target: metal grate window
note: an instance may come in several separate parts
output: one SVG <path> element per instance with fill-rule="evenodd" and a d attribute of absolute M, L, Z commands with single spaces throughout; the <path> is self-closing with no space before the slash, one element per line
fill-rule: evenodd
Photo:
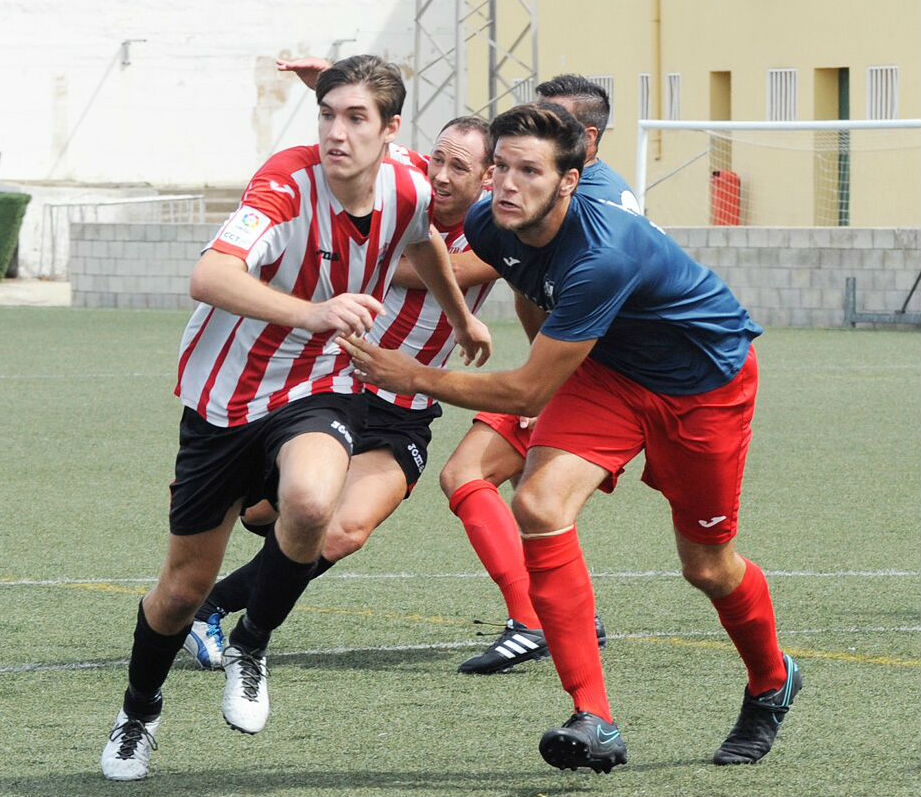
<path fill-rule="evenodd" d="M 794 121 L 797 117 L 797 69 L 770 69 L 768 73 L 767 102 L 767 116 L 769 121 Z"/>
<path fill-rule="evenodd" d="M 878 66 L 868 68 L 867 75 L 867 119 L 898 119 L 899 71 L 899 66 Z"/>
<path fill-rule="evenodd" d="M 528 103 L 536 100 L 535 87 L 535 79 L 533 76 L 526 78 L 513 80 L 512 93 L 516 104 Z"/>
<path fill-rule="evenodd" d="M 615 108 L 614 101 L 614 93 L 613 76 L 609 75 L 593 75 L 586 78 L 594 84 L 602 88 L 607 94 L 610 106 L 609 116 L 604 129 L 611 129 L 614 125 L 614 112 Z"/>
<path fill-rule="evenodd" d="M 650 119 L 650 85 L 651 75 L 648 73 L 640 73 L 638 79 L 638 119 Z"/>
<path fill-rule="evenodd" d="M 680 99 L 681 77 L 680 73 L 668 73 L 666 77 L 666 120 L 680 120 Z"/>

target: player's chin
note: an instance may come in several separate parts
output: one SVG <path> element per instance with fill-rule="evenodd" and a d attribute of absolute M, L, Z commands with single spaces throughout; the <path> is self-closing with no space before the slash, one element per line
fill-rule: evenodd
<path fill-rule="evenodd" d="M 498 210 L 494 207 L 492 212 L 494 223 L 499 227 L 508 230 L 516 230 L 523 224 L 519 213 L 515 212 Z"/>

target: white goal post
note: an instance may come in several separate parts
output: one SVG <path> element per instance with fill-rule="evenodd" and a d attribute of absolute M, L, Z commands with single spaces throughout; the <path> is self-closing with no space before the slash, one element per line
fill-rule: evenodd
<path fill-rule="evenodd" d="M 886 120 L 760 121 L 707 121 L 639 120 L 634 188 L 642 211 L 664 226 L 703 226 L 711 223 L 759 226 L 921 226 L 921 119 L 890 119 Z"/>

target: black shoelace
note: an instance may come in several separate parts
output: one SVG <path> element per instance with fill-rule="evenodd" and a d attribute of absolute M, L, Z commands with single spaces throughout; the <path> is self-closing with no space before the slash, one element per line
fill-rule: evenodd
<path fill-rule="evenodd" d="M 141 720 L 130 718 L 121 725 L 114 728 L 110 734 L 110 741 L 116 741 L 121 735 L 121 743 L 117 755 L 119 759 L 126 760 L 133 757 L 142 738 L 146 738 L 152 750 L 157 750 L 157 744 L 155 738 L 147 729 L 145 725 Z"/>
<path fill-rule="evenodd" d="M 503 634 L 505 631 L 509 630 L 507 627 L 507 623 L 500 623 L 485 621 L 478 619 L 473 619 L 473 624 L 491 626 L 502 629 L 499 631 L 490 632 L 486 631 L 477 631 L 476 636 L 494 636 Z"/>
<path fill-rule="evenodd" d="M 224 652 L 225 665 L 235 662 L 240 663 L 243 694 L 246 699 L 253 702 L 257 700 L 260 681 L 263 677 L 268 678 L 268 669 L 262 664 L 260 655 L 240 649 Z"/>

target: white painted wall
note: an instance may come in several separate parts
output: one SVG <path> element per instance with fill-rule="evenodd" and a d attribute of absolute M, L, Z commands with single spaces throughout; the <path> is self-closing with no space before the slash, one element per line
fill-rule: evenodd
<path fill-rule="evenodd" d="M 294 75 L 275 71 L 274 58 L 316 55 L 333 58 L 369 52 L 401 65 L 408 89 L 401 142 L 410 143 L 415 0 L 135 0 L 115 3 L 96 0 L 0 0 L 0 182 L 32 194 L 20 238 L 20 273 L 24 276 L 64 276 L 56 264 L 40 253 L 51 249 L 47 228 L 42 233 L 45 204 L 59 202 L 100 202 L 119 196 L 154 194 L 154 187 L 242 187 L 270 154 L 282 148 L 316 141 L 316 106 L 312 95 Z M 425 14 L 429 29 L 439 26 L 445 48 L 453 41 L 454 0 L 436 0 Z M 453 116 L 454 98 L 446 94 L 435 101 L 428 115 L 444 121 Z M 423 38 L 423 64 L 432 57 L 432 44 Z M 128 45 L 128 65 L 123 64 L 123 40 L 144 39 Z"/>
<path fill-rule="evenodd" d="M 311 96 L 293 75 L 276 73 L 275 56 L 335 55 L 335 39 L 357 39 L 338 46 L 340 57 L 370 51 L 401 65 L 411 91 L 414 0 L 137 0 L 113 3 L 96 0 L 0 0 L 0 182 L 60 181 L 231 186 L 242 186 L 264 159 L 276 149 L 316 140 L 316 109 Z M 455 2 L 436 0 L 434 8 L 450 29 Z M 122 65 L 121 42 L 126 39 L 145 39 L 130 45 L 130 65 Z M 453 98 L 445 97 L 444 120 L 452 116 Z M 411 94 L 403 110 L 408 114 L 412 107 Z"/>

